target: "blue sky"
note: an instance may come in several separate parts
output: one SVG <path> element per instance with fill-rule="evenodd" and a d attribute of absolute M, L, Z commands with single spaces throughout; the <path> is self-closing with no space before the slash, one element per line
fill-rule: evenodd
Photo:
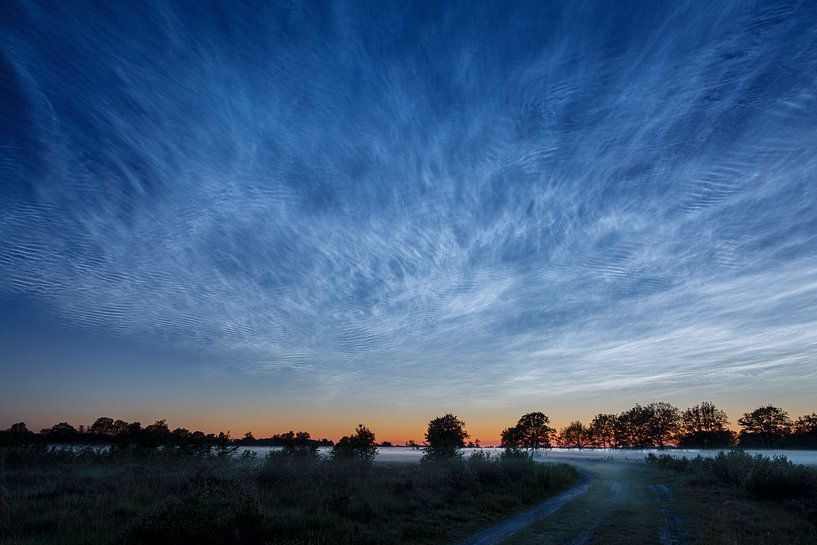
<path fill-rule="evenodd" d="M 178 424 L 267 428 L 352 426 L 360 420 L 409 432 L 442 410 L 454 410 L 473 425 L 513 421 L 523 409 L 543 409 L 560 422 L 659 398 L 684 406 L 710 398 L 736 413 L 771 400 L 797 414 L 813 410 L 817 385 L 817 11 L 811 2 L 633 3 L 386 3 L 5 3 L 0 8 L 0 234 L 0 346 L 2 424 L 22 418 L 46 425 L 62 414 L 81 422 L 102 413 L 135 418 L 167 417 Z"/>

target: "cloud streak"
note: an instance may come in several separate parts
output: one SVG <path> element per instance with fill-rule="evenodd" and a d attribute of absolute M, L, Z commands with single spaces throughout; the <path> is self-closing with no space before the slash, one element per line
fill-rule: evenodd
<path fill-rule="evenodd" d="M 0 168 L 5 179 L 0 210 L 0 294 L 54 314 L 65 326 L 185 352 L 201 373 L 245 375 L 273 383 L 286 373 L 291 388 L 331 399 L 350 389 L 374 403 L 401 389 L 422 400 L 467 399 L 472 391 L 514 404 L 526 396 L 549 400 L 581 393 L 605 399 L 640 388 L 693 399 L 711 383 L 741 391 L 762 391 L 759 381 L 817 386 L 814 362 L 817 355 L 817 60 L 817 11 L 809 4 L 618 6 L 571 2 L 557 8 L 531 4 L 507 12 L 491 5 L 397 8 L 260 6 L 209 11 L 202 6 L 134 6 L 113 12 L 34 4 L 5 4 L 2 30 L 3 126 L 10 128 L 0 144 Z"/>

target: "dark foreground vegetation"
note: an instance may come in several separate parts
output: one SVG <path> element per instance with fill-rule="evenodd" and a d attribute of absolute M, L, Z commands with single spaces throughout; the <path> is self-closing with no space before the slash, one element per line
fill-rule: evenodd
<path fill-rule="evenodd" d="M 647 463 L 675 482 L 679 508 L 686 519 L 694 521 L 689 527 L 696 542 L 719 544 L 745 543 L 749 544 L 760 543 L 817 544 L 817 469 L 792 463 L 784 457 L 753 456 L 742 451 L 720 452 L 713 458 L 697 457 L 693 459 L 648 455 Z"/>
<path fill-rule="evenodd" d="M 418 464 L 371 464 L 350 445 L 344 453 L 325 459 L 316 456 L 312 447 L 284 449 L 261 461 L 229 454 L 193 454 L 171 449 L 114 448 L 102 452 L 92 449 L 50 449 L 40 445 L 2 448 L 2 544 L 9 544 L 223 544 L 283 544 L 448 543 L 570 486 L 578 477 L 571 466 L 535 464 L 527 457 L 511 453 L 495 461 L 480 455 L 428 461 Z"/>

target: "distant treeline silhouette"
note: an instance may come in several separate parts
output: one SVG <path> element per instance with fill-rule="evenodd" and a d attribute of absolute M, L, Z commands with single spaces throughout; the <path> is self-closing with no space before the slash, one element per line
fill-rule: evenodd
<path fill-rule="evenodd" d="M 599 413 L 586 425 L 579 421 L 573 421 L 558 432 L 549 426 L 549 418 L 541 412 L 528 413 L 520 418 L 516 425 L 502 431 L 502 446 L 509 448 L 525 448 L 532 449 L 555 446 L 571 448 L 660 448 L 671 446 L 690 448 L 725 448 L 737 446 L 748 448 L 817 448 L 817 413 L 801 416 L 794 422 L 783 409 L 768 404 L 745 414 L 737 420 L 742 429 L 738 434 L 728 428 L 729 422 L 726 413 L 710 402 L 704 402 L 682 411 L 669 403 L 659 402 L 635 406 L 621 413 Z"/>
<path fill-rule="evenodd" d="M 105 445 L 143 447 L 171 446 L 191 449 L 234 446 L 271 446 L 284 447 L 289 445 L 334 446 L 330 439 L 313 439 L 308 432 L 295 432 L 291 431 L 266 438 L 256 438 L 248 431 L 241 440 L 232 438 L 229 432 L 207 433 L 180 428 L 170 430 L 164 419 L 143 427 L 139 421 L 129 422 L 108 417 L 99 417 L 88 427 L 81 425 L 77 428 L 65 422 L 41 430 L 38 434 L 30 431 L 24 422 L 15 423 L 7 430 L 0 433 L 0 444 L 27 442 L 41 442 L 61 444 Z"/>
<path fill-rule="evenodd" d="M 817 412 L 792 420 L 786 411 L 773 405 L 766 405 L 744 414 L 737 421 L 741 428 L 739 433 L 730 430 L 727 414 L 710 402 L 704 402 L 682 411 L 669 403 L 659 402 L 635 406 L 621 413 L 599 413 L 587 424 L 575 420 L 558 431 L 550 426 L 550 418 L 540 411 L 524 414 L 516 424 L 501 431 L 501 446 L 509 450 L 533 449 L 558 447 L 575 448 L 662 448 L 672 446 L 688 448 L 725 448 L 737 446 L 745 448 L 817 448 Z M 361 425 L 354 435 L 342 438 L 337 445 L 328 439 L 313 439 L 307 431 L 290 431 L 265 438 L 255 438 L 249 431 L 240 439 L 233 439 L 228 432 L 215 434 L 178 428 L 170 430 L 164 419 L 143 427 L 140 423 L 99 417 L 92 425 L 75 428 L 64 421 L 34 434 L 22 421 L 13 425 L 8 430 L 0 432 L 0 444 L 17 444 L 34 443 L 103 445 L 152 448 L 163 446 L 184 450 L 233 450 L 239 446 L 275 446 L 294 451 L 303 450 L 316 451 L 318 446 L 335 447 L 339 451 L 358 448 L 361 441 L 367 445 L 374 445 L 374 434 Z M 457 450 L 466 446 L 465 423 L 451 413 L 429 421 L 424 447 L 429 458 L 445 458 L 456 454 Z M 406 446 L 420 446 L 411 441 Z M 392 446 L 387 441 L 379 446 Z M 478 441 L 467 446 L 479 445 Z"/>

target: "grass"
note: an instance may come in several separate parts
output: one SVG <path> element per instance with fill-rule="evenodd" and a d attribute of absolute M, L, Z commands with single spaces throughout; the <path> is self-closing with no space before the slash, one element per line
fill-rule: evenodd
<path fill-rule="evenodd" d="M 656 507 L 653 493 L 648 488 L 652 482 L 642 466 L 627 462 L 581 461 L 574 464 L 591 477 L 591 485 L 587 491 L 553 515 L 537 522 L 526 531 L 507 540 L 506 543 L 516 545 L 593 543 L 615 545 L 622 545 L 659 543 L 660 512 Z"/>
<path fill-rule="evenodd" d="M 761 459 L 742 454 L 732 454 L 709 461 L 680 461 L 662 457 L 653 458 L 652 463 L 576 461 L 572 463 L 592 478 L 587 492 L 551 516 L 538 521 L 528 530 L 507 540 L 507 545 L 562 544 L 590 544 L 621 545 L 634 543 L 660 545 L 662 532 L 675 520 L 681 531 L 680 543 L 706 545 L 817 544 L 817 522 L 814 518 L 817 500 L 812 494 L 814 470 L 779 460 Z"/>
<path fill-rule="evenodd" d="M 654 475 L 670 484 L 677 492 L 677 508 L 680 515 L 695 524 L 688 524 L 692 542 L 718 544 L 752 544 L 785 543 L 790 545 L 803 544 L 817 544 L 817 472 L 812 468 L 793 464 L 783 457 L 775 458 L 749 455 L 740 451 L 719 454 L 711 459 L 702 458 L 673 460 L 668 456 L 654 457 L 648 460 Z"/>
<path fill-rule="evenodd" d="M 147 452 L 75 453 L 1 453 L 2 518 L 0 528 L 3 545 L 56 544 L 264 544 L 293 544 L 448 543 L 565 489 L 578 479 L 574 469 L 563 464 L 541 465 L 522 459 L 491 460 L 479 456 L 449 463 L 387 464 L 366 465 L 325 461 L 307 457 L 278 457 L 262 462 L 245 459 L 185 456 L 153 450 Z"/>

